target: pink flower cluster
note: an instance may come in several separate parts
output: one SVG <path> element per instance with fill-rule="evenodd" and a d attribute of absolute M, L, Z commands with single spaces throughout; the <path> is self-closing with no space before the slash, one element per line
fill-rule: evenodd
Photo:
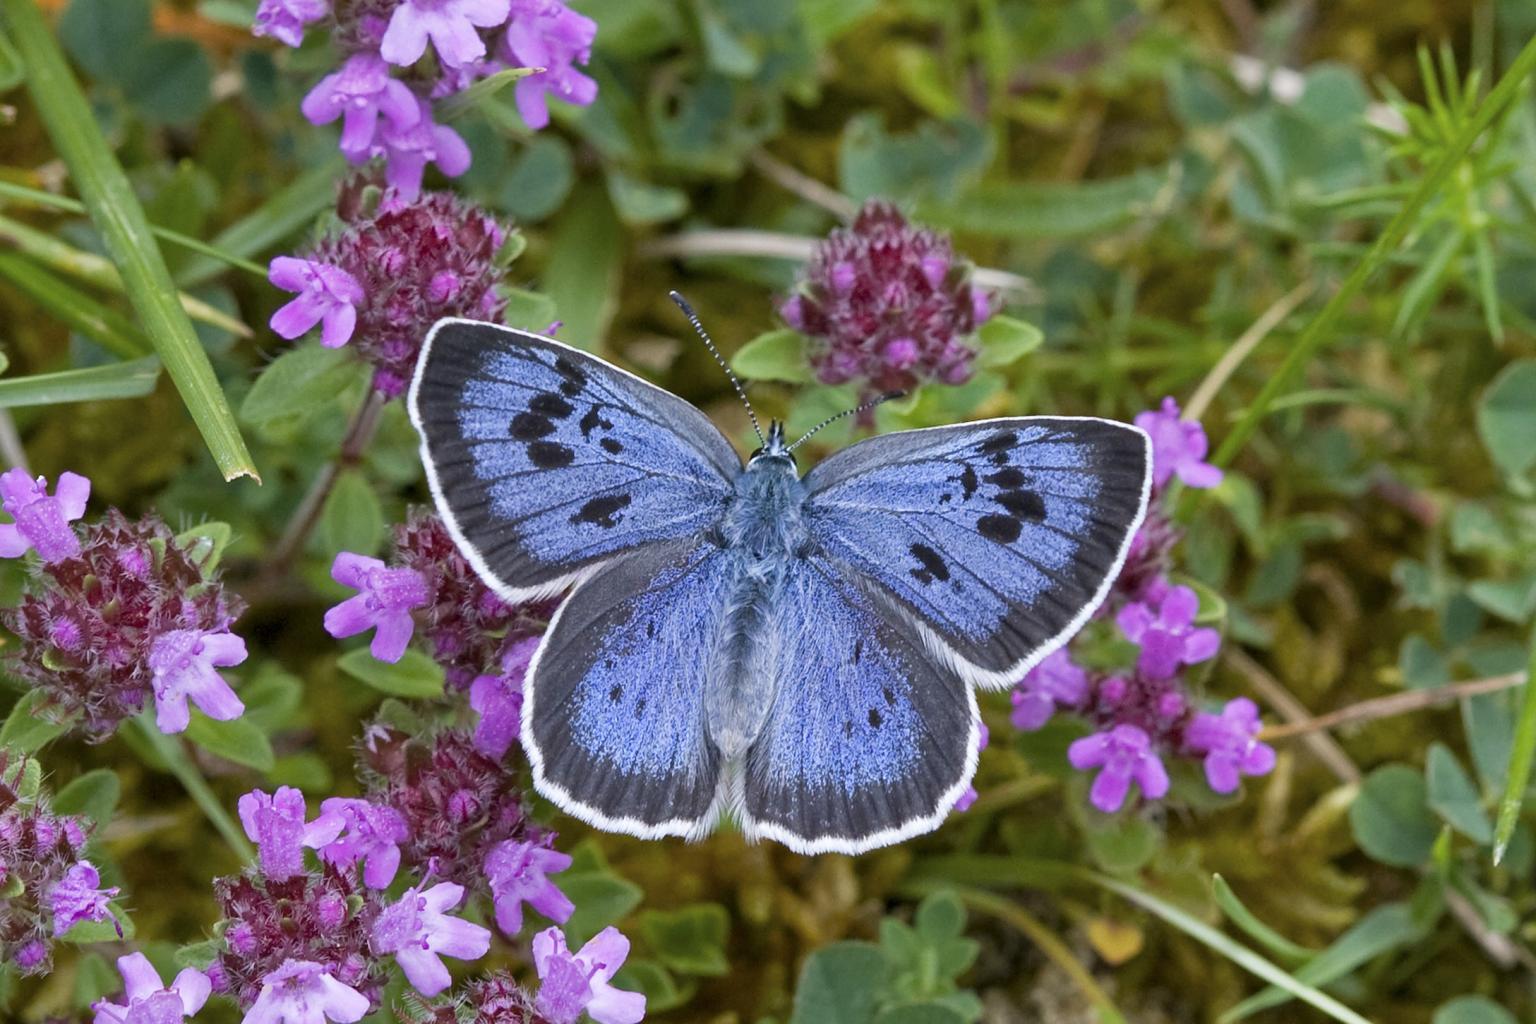
<path fill-rule="evenodd" d="M 0 557 L 18 557 L 35 550 L 40 561 L 18 606 L 0 612 L 0 620 L 21 642 L 9 669 L 41 692 L 46 709 L 93 740 L 104 739 L 153 697 L 158 728 L 165 733 L 183 732 L 190 723 L 189 703 L 216 720 L 239 718 L 245 706 L 218 670 L 241 664 L 247 655 L 243 639 L 229 631 L 243 607 L 239 599 L 224 592 L 214 569 L 152 513 L 133 523 L 115 509 L 78 531 L 72 524 L 84 516 L 91 482 L 75 473 L 63 472 L 51 497 L 44 479 L 14 468 L 0 475 L 0 497 L 14 522 L 0 525 Z"/>
<path fill-rule="evenodd" d="M 463 173 L 471 163 L 471 153 L 459 133 L 435 119 L 432 101 L 463 91 L 477 80 L 510 68 L 540 69 L 514 83 L 517 109 L 530 128 L 541 129 L 549 123 L 549 97 L 581 106 L 594 102 L 597 83 L 576 68 L 588 63 L 597 25 L 559 0 L 354 0 L 332 6 L 330 0 L 261 0 L 252 31 L 297 48 L 308 26 L 327 22 L 344 57 L 339 68 L 322 78 L 302 102 L 302 112 L 315 125 L 343 122 L 339 148 L 353 164 L 383 158 L 389 184 L 411 199 L 419 192 L 429 163 L 451 178 Z"/>
<path fill-rule="evenodd" d="M 1242 776 L 1266 775 L 1274 766 L 1274 751 L 1256 738 L 1261 728 L 1256 706 L 1246 698 L 1231 699 L 1217 711 L 1198 710 L 1188 694 L 1184 670 L 1215 657 L 1221 640 L 1217 630 L 1197 624 L 1200 600 L 1192 588 L 1174 584 L 1166 577 L 1169 555 L 1179 536 L 1161 505 L 1164 488 L 1175 476 L 1189 487 L 1213 487 L 1223 478 L 1220 470 L 1204 461 L 1208 443 L 1200 424 L 1182 420 L 1177 404 L 1169 397 L 1158 410 L 1141 413 L 1134 421 L 1153 438 L 1154 504 L 1133 545 L 1107 606 L 1120 637 L 1139 648 L 1135 663 L 1116 673 L 1084 669 L 1066 648 L 1053 652 L 1033 668 L 1013 689 L 1013 725 L 1028 732 L 1042 728 L 1057 710 L 1068 710 L 1088 720 L 1096 731 L 1072 743 L 1067 755 L 1074 768 L 1095 774 L 1088 800 L 1106 814 L 1122 808 L 1134 785 L 1145 800 L 1163 799 L 1171 785 L 1164 759 L 1174 756 L 1201 761 L 1208 785 L 1218 794 L 1235 792 Z"/>

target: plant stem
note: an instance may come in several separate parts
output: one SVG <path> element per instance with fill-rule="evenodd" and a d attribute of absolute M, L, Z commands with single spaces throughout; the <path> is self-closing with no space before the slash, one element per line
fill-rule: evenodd
<path fill-rule="evenodd" d="M 358 463 L 377 431 L 385 400 L 378 391 L 370 388 L 367 397 L 354 416 L 336 455 L 319 473 L 291 518 L 268 561 L 270 575 L 280 575 L 296 558 L 320 517 L 326 502 L 342 471 Z"/>
<path fill-rule="evenodd" d="M 1526 679 L 1524 672 L 1456 683 L 1434 688 L 1404 692 L 1361 702 L 1303 721 L 1270 727 L 1264 730 L 1260 738 L 1266 741 L 1304 735 L 1352 723 L 1376 720 L 1452 702 L 1457 699 L 1495 692 L 1521 685 Z"/>
<path fill-rule="evenodd" d="M 192 760 L 179 739 L 163 734 L 148 719 L 145 714 L 133 719 L 132 725 L 164 761 L 170 773 L 175 776 L 242 863 L 249 863 L 255 860 L 256 853 L 241 828 L 231 816 Z"/>
<path fill-rule="evenodd" d="M 1525 80 L 1536 67 L 1536 37 L 1526 43 L 1505 75 L 1455 137 L 1439 160 L 1426 172 L 1415 189 L 1342 284 L 1296 339 L 1277 371 L 1270 376 L 1238 425 L 1224 439 L 1212 460 L 1218 467 L 1230 465 L 1269 410 L 1274 401 L 1323 344 L 1333 338 L 1332 327 L 1375 272 L 1386 264 L 1418 220 L 1420 212 L 1459 167 L 1481 134 L 1514 98 Z"/>

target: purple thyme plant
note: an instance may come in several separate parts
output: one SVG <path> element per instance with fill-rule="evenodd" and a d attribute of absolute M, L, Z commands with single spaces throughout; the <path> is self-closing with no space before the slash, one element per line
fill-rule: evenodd
<path fill-rule="evenodd" d="M 43 695 L 43 711 L 55 720 L 68 721 L 91 742 L 103 740 L 154 697 L 158 728 L 177 733 L 188 726 L 188 700 L 214 719 L 238 718 L 244 707 L 216 669 L 242 662 L 245 644 L 230 631 L 244 604 L 225 592 L 213 567 L 195 545 L 178 540 L 161 519 L 150 513 L 134 523 L 112 508 L 99 520 L 70 535 L 77 543 L 75 554 L 42 563 L 29 579 L 18 606 L 0 611 L 0 620 L 20 641 L 9 669 Z"/>
<path fill-rule="evenodd" d="M 546 918 L 563 925 L 575 910 L 574 903 L 546 876 L 565 871 L 572 863 L 572 857 L 541 843 L 505 840 L 492 847 L 485 858 L 484 873 L 492 895 L 497 926 L 509 939 L 521 932 L 523 921 L 522 903 L 526 902 Z"/>
<path fill-rule="evenodd" d="M 300 293 L 272 317 L 271 328 L 290 341 L 323 323 L 322 343 L 332 347 L 348 344 L 375 367 L 374 388 L 387 398 L 399 397 L 409 380 L 424 336 L 435 321 L 447 315 L 497 321 L 506 307 L 496 290 L 504 269 L 496 258 L 509 234 L 492 216 L 448 193 L 434 192 L 418 196 L 395 188 L 380 192 L 364 178 L 355 178 L 344 185 L 338 203 L 339 228 L 297 257 L 280 257 L 271 263 L 271 281 L 277 287 Z"/>
<path fill-rule="evenodd" d="M 117 966 L 124 985 L 123 1002 L 119 1003 L 103 998 L 92 1004 L 95 1024 L 177 1024 L 194 1015 L 203 1007 L 211 992 L 211 984 L 206 974 L 192 967 L 181 970 L 170 986 L 164 985 L 158 972 L 143 953 L 136 952 L 118 958 Z"/>
<path fill-rule="evenodd" d="M 956 385 L 969 379 L 975 354 L 974 332 L 994 313 L 995 297 L 971 283 L 972 265 L 956 257 L 946 235 L 910 224 L 893 204 L 873 200 L 865 204 L 849 227 L 837 228 L 817 246 L 794 291 L 779 303 L 779 314 L 788 325 L 810 338 L 810 364 L 821 382 L 834 385 L 856 380 L 868 394 L 910 388 L 928 379 Z"/>
<path fill-rule="evenodd" d="M 601 931 L 574 954 L 568 949 L 564 934 L 558 927 L 551 927 L 535 936 L 532 945 L 535 965 L 541 984 L 535 1006 L 553 1024 L 574 1024 L 584 1012 L 599 1024 L 638 1024 L 644 1017 L 645 995 L 611 987 L 610 980 L 628 956 L 630 943 L 616 928 L 610 926 Z"/>
<path fill-rule="evenodd" d="M 35 549 L 42 560 L 49 563 L 76 556 L 80 550 L 79 537 L 69 524 L 83 517 L 91 487 L 89 479 L 71 472 L 61 472 L 54 495 L 48 495 L 46 479 L 40 476 L 32 479 L 22 468 L 13 468 L 0 475 L 0 505 L 13 519 L 12 523 L 0 524 L 0 557 L 13 558 Z"/>
<path fill-rule="evenodd" d="M 597 83 L 575 68 L 588 63 L 598 25 L 557 0 L 353 0 L 332 6 L 324 0 L 261 0 L 252 30 L 297 48 L 307 27 L 325 21 L 342 62 L 336 70 L 322 77 L 300 106 L 305 117 L 317 125 L 343 120 L 340 150 L 354 164 L 382 157 L 388 182 L 409 199 L 419 194 L 429 162 L 451 178 L 469 168 L 472 154 L 458 133 L 437 121 L 431 103 L 463 91 L 480 79 L 514 68 L 541 69 L 515 83 L 516 106 L 530 128 L 538 131 L 549 124 L 549 97 L 575 105 L 589 105 L 596 99 Z"/>
<path fill-rule="evenodd" d="M 1140 414 L 1136 420 L 1153 438 L 1154 501 L 1099 619 L 1112 621 L 1123 640 L 1139 648 L 1133 665 L 1117 671 L 1089 671 L 1074 658 L 1071 648 L 1057 650 L 1032 669 L 1014 688 L 1012 723 L 1026 732 L 1042 728 L 1057 710 L 1068 710 L 1087 720 L 1096 731 L 1071 745 L 1068 759 L 1076 769 L 1096 773 L 1089 792 L 1090 804 L 1109 814 L 1125 805 L 1134 784 L 1142 799 L 1158 800 L 1167 794 L 1170 783 L 1166 765 L 1170 758 L 1203 761 L 1208 784 L 1218 794 L 1236 791 L 1241 776 L 1261 776 L 1274 768 L 1274 751 L 1256 738 L 1260 729 L 1257 708 L 1247 699 L 1232 700 L 1219 715 L 1198 710 L 1189 693 L 1185 669 L 1213 658 L 1221 644 L 1218 630 L 1196 625 L 1200 599 L 1192 588 L 1171 583 L 1167 575 L 1179 533 L 1163 507 L 1166 484 L 1176 477 L 1190 487 L 1214 487 L 1222 473 L 1203 461 L 1208 444 L 1200 424 L 1181 420 L 1177 404 L 1169 397 L 1158 409 Z M 1092 642 L 1093 628 L 1073 646 Z"/>
<path fill-rule="evenodd" d="M 361 799 L 332 797 L 322 802 L 322 817 L 341 820 L 344 826 L 338 836 L 319 848 L 322 860 L 340 867 L 352 865 L 360 861 L 364 864 L 363 881 L 371 888 L 380 889 L 388 887 L 398 871 L 401 859 L 400 845 L 408 838 L 407 824 L 393 807 L 377 805 Z"/>
<path fill-rule="evenodd" d="M 451 977 L 441 958 L 444 954 L 457 959 L 474 960 L 486 955 L 492 935 L 488 929 L 447 913 L 464 902 L 465 887 L 449 882 L 441 882 L 425 890 L 415 887 L 406 890 L 397 902 L 383 910 L 374 922 L 371 935 L 371 947 L 376 954 L 393 954 L 411 985 L 424 996 L 435 996 L 451 985 Z"/>
<path fill-rule="evenodd" d="M 290 959 L 262 978 L 259 994 L 242 1019 L 242 1024 L 320 1024 L 324 1020 L 337 1024 L 353 1024 L 369 1012 L 374 1004 L 367 996 L 337 978 L 323 963 Z"/>

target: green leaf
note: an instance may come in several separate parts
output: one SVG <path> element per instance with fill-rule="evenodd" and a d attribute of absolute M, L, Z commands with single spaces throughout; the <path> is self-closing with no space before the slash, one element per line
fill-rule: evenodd
<path fill-rule="evenodd" d="M 260 480 L 224 395 L 187 316 L 176 298 L 177 292 L 142 209 L 127 178 L 115 158 L 46 21 L 34 0 L 0 0 L 0 5 L 26 68 L 29 91 L 38 114 L 123 279 L 125 292 L 226 480 L 248 475 Z M 113 38 L 112 46 L 132 49 L 123 38 Z"/>
<path fill-rule="evenodd" d="M 0 275 L 65 326 L 88 337 L 110 352 L 124 359 L 135 359 L 148 353 L 151 347 L 148 340 L 133 322 L 114 309 L 103 304 L 87 293 L 17 253 L 0 251 Z"/>
<path fill-rule="evenodd" d="M 505 288 L 500 291 L 509 300 L 504 320 L 507 325 L 536 334 L 544 335 L 556 317 L 556 310 L 553 300 L 536 292 L 514 288 Z"/>
<path fill-rule="evenodd" d="M 83 816 L 99 827 L 107 823 L 120 798 L 121 785 L 116 773 L 109 769 L 97 769 L 79 776 L 57 793 L 53 801 L 53 808 L 57 813 Z"/>
<path fill-rule="evenodd" d="M 21 84 L 25 78 L 20 56 L 6 34 L 0 30 L 0 93 L 6 92 Z"/>
<path fill-rule="evenodd" d="M 320 533 L 324 547 L 329 551 L 348 551 L 371 556 L 384 538 L 386 526 L 383 510 L 372 486 L 361 472 L 349 469 L 341 473 L 325 504 L 320 525 Z"/>
<path fill-rule="evenodd" d="M 606 177 L 608 194 L 619 217 L 627 226 L 647 226 L 677 219 L 687 212 L 689 204 L 687 192 L 675 187 L 654 185 L 615 168 L 609 168 Z"/>
<path fill-rule="evenodd" d="M 1239 900 L 1235 893 L 1221 875 L 1213 875 L 1213 892 L 1217 903 L 1230 920 L 1261 945 L 1281 960 L 1292 963 L 1304 963 L 1318 952 L 1293 942 L 1280 934 L 1261 920 Z"/>
<path fill-rule="evenodd" d="M 886 981 L 887 968 L 885 958 L 875 946 L 864 942 L 846 941 L 828 945 L 811 953 L 804 963 L 796 989 L 790 1024 L 869 1024 L 873 1020 L 877 998 Z"/>
<path fill-rule="evenodd" d="M 980 235 L 1028 239 L 1066 238 L 1105 232 L 1147 213 L 1155 196 L 1167 185 L 1169 173 L 1167 169 L 1145 170 L 1122 178 L 1093 180 L 1076 183 L 989 182 L 973 187 L 951 203 L 921 203 L 918 216 L 933 225 Z"/>
<path fill-rule="evenodd" d="M 347 652 L 338 659 L 338 666 L 343 672 L 381 692 L 393 696 L 422 699 L 440 697 L 443 692 L 445 677 L 442 667 L 428 655 L 409 647 L 398 662 L 388 663 L 375 659 L 367 648 L 358 648 Z"/>
<path fill-rule="evenodd" d="M 1477 429 L 1495 464 L 1509 477 L 1521 476 L 1536 463 L 1536 406 L 1536 359 L 1524 359 L 1511 363 L 1502 370 L 1481 397 L 1476 412 Z"/>
<path fill-rule="evenodd" d="M 152 393 L 159 379 L 161 362 L 153 355 L 125 362 L 0 380 L 0 408 L 10 408 L 139 397 Z"/>
<path fill-rule="evenodd" d="M 1423 776 L 1407 765 L 1391 764 L 1377 768 L 1367 776 L 1349 812 L 1350 822 L 1357 844 L 1369 855 L 1381 863 L 1401 867 L 1415 867 L 1427 861 L 1440 827 L 1428 808 L 1427 788 Z"/>
<path fill-rule="evenodd" d="M 572 865 L 556 879 L 557 885 L 576 906 L 563 928 L 572 946 L 579 946 L 605 927 L 621 919 L 640 903 L 643 893 L 639 887 L 614 873 L 595 842 L 587 839 L 572 850 Z"/>
<path fill-rule="evenodd" d="M 1519 624 L 1525 622 L 1536 609 L 1536 571 L 1521 577 L 1506 581 L 1477 580 L 1467 586 L 1467 595 L 1483 609 L 1508 621 Z"/>
<path fill-rule="evenodd" d="M 1496 865 L 1502 860 L 1518 823 L 1536 754 L 1536 686 L 1531 685 L 1536 679 L 1536 638 L 1533 637 L 1525 683 L 1521 688 L 1521 701 L 1513 743 L 1509 758 L 1506 785 L 1500 802 L 1494 835 L 1493 860 Z"/>
<path fill-rule="evenodd" d="M 39 715 L 38 710 L 46 699 L 42 690 L 28 689 L 18 700 L 0 730 L 0 746 L 26 753 L 34 753 L 69 729 L 68 725 L 47 720 Z"/>
<path fill-rule="evenodd" d="M 209 59 L 201 46 L 189 39 L 156 39 L 138 52 L 122 85 L 126 97 L 136 112 L 147 121 L 184 125 L 197 120 L 207 108 L 211 100 L 210 92 L 213 70 Z"/>
<path fill-rule="evenodd" d="M 135 934 L 133 921 L 121 905 L 115 901 L 109 904 L 109 909 L 112 915 L 110 919 L 98 921 L 81 921 L 68 930 L 60 939 L 77 946 L 101 942 L 114 942 L 133 939 Z"/>
<path fill-rule="evenodd" d="M 839 147 L 839 178 L 842 191 L 858 202 L 875 197 L 908 200 L 952 201 L 966 185 L 977 178 L 991 159 L 992 147 L 985 129 L 969 119 L 927 120 L 908 133 L 887 132 L 881 113 L 865 113 L 854 116 L 845 124 Z"/>
<path fill-rule="evenodd" d="M 792 329 L 780 329 L 761 334 L 747 342 L 735 353 L 730 362 L 734 371 L 746 380 L 777 380 L 798 383 L 809 383 L 814 379 L 805 354 L 806 338 Z"/>
<path fill-rule="evenodd" d="M 621 990 L 638 991 L 646 996 L 645 1009 L 648 1015 L 658 1014 L 685 1004 L 691 999 L 698 985 L 694 981 L 680 987 L 676 978 L 661 964 L 645 958 L 630 957 L 614 978 L 613 985 Z"/>
<path fill-rule="evenodd" d="M 303 346 L 284 353 L 271 363 L 258 377 L 242 403 L 240 414 L 243 420 L 254 425 L 265 425 L 281 420 L 301 422 L 335 399 L 360 373 L 360 366 L 349 352 L 339 349 L 329 349 L 316 344 Z"/>
<path fill-rule="evenodd" d="M 93 77 L 121 83 L 130 69 L 134 50 L 147 44 L 151 36 L 150 0 L 72 0 L 59 20 L 58 31 L 60 39 L 73 58 Z"/>
<path fill-rule="evenodd" d="M 1138 870 L 1149 862 L 1160 846 L 1161 834 L 1157 827 L 1145 818 L 1134 815 L 1117 815 L 1112 817 L 1096 816 L 1086 833 L 1089 851 L 1096 862 L 1107 871 L 1117 874 L 1129 874 Z"/>
<path fill-rule="evenodd" d="M 1479 995 L 1463 995 L 1446 1002 L 1437 1009 L 1432 1019 L 1432 1024 L 1516 1024 L 1516 1018 L 1506 1009 L 1487 997 Z"/>
<path fill-rule="evenodd" d="M 592 352 L 600 348 L 618 304 L 618 289 L 624 254 L 624 234 L 605 191 L 593 183 L 577 189 L 556 223 L 542 280 L 544 292 L 555 302 L 558 318 L 564 322 L 560 337 L 571 344 Z"/>
<path fill-rule="evenodd" d="M 1481 804 L 1481 797 L 1471 779 L 1453 752 L 1441 742 L 1430 744 L 1425 769 L 1429 805 L 1446 823 L 1479 844 L 1485 844 L 1491 841 L 1493 833 L 1491 823 Z"/>
<path fill-rule="evenodd" d="M 233 529 L 227 522 L 209 521 L 183 531 L 175 536 L 175 542 L 192 562 L 201 567 L 206 574 L 218 566 L 223 553 L 233 536 Z"/>
<path fill-rule="evenodd" d="M 570 194 L 576 179 L 575 165 L 569 144 L 556 135 L 540 134 L 527 143 L 511 165 L 495 193 L 508 211 L 524 223 L 538 222 L 555 213 Z M 548 322 L 547 318 L 539 329 L 543 330 Z"/>
<path fill-rule="evenodd" d="M 503 69 L 477 81 L 468 88 L 452 96 L 441 104 L 441 120 L 452 120 L 494 96 L 508 85 L 537 72 L 536 68 L 518 67 Z"/>
<path fill-rule="evenodd" d="M 1043 332 L 1032 324 L 1000 314 L 992 317 L 984 323 L 977 332 L 981 347 L 977 362 L 981 367 L 996 368 L 1010 365 L 1043 344 Z"/>
<path fill-rule="evenodd" d="M 225 721 L 214 720 L 195 710 L 186 732 L 188 739 L 210 753 L 235 763 L 263 772 L 271 770 L 274 765 L 274 752 L 267 737 L 258 726 L 242 718 Z"/>
<path fill-rule="evenodd" d="M 917 934 L 931 944 L 963 935 L 966 919 L 964 907 L 952 893 L 940 892 L 925 897 L 918 907 L 914 917 L 914 923 Z"/>
<path fill-rule="evenodd" d="M 724 907 L 714 903 L 700 903 L 670 911 L 648 910 L 639 915 L 638 925 L 650 948 L 667 967 L 682 974 L 720 976 L 727 974 L 731 968 L 724 949 L 729 931 L 729 916 Z"/>
<path fill-rule="evenodd" d="M 875 1024 L 967 1024 L 968 1018 L 959 1011 L 943 1003 L 935 1001 L 903 1004 L 883 1009 L 875 1018 Z"/>

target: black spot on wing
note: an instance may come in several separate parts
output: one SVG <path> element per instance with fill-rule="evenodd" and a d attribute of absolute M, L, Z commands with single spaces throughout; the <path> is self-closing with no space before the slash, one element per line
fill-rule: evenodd
<path fill-rule="evenodd" d="M 570 447 L 556 442 L 536 441 L 528 445 L 527 451 L 530 460 L 535 467 L 542 469 L 562 468 L 568 466 L 574 461 L 575 453 Z"/>
<path fill-rule="evenodd" d="M 997 503 L 1006 509 L 1017 519 L 1039 522 L 1044 519 L 1046 512 L 1042 498 L 1037 492 L 1024 490 L 1008 490 L 996 496 Z"/>
<path fill-rule="evenodd" d="M 553 419 L 564 419 L 574 411 L 574 407 L 559 395 L 551 392 L 545 392 L 535 396 L 529 403 L 529 411 L 536 414 Z"/>
<path fill-rule="evenodd" d="M 969 464 L 965 464 L 960 475 L 959 480 L 963 489 L 962 500 L 969 500 L 977 490 L 978 484 L 976 470 Z"/>
<path fill-rule="evenodd" d="M 600 446 L 609 453 L 615 455 L 619 454 L 623 451 L 623 447 L 621 443 L 615 439 L 611 438 L 603 438 L 600 442 Z"/>
<path fill-rule="evenodd" d="M 578 423 L 584 439 L 590 439 L 592 432 L 600 427 L 604 430 L 609 430 L 613 429 L 613 423 L 604 418 L 601 414 L 599 405 L 594 404 Z"/>
<path fill-rule="evenodd" d="M 616 526 L 620 520 L 620 511 L 631 503 L 631 496 L 627 494 L 619 494 L 598 497 L 587 501 L 570 520 L 573 524 L 588 523 L 607 529 Z"/>
<path fill-rule="evenodd" d="M 1008 467 L 990 474 L 984 478 L 987 483 L 1006 489 L 1018 488 L 1024 485 L 1027 479 L 1026 474 L 1021 470 L 1015 467 Z"/>
<path fill-rule="evenodd" d="M 530 412 L 521 412 L 514 417 L 510 426 L 510 433 L 512 438 L 519 441 L 533 441 L 555 432 L 556 428 L 553 422 L 545 416 Z"/>
<path fill-rule="evenodd" d="M 1011 430 L 1004 430 L 993 434 L 978 446 L 978 451 L 984 455 L 994 455 L 1007 452 L 1016 446 L 1018 438 L 1016 432 Z"/>
<path fill-rule="evenodd" d="M 610 701 L 616 703 L 621 699 L 623 690 L 621 684 L 616 684 L 609 690 L 608 697 Z"/>
<path fill-rule="evenodd" d="M 882 717 L 877 709 L 871 708 L 868 713 L 868 721 L 870 726 L 874 728 L 879 728 L 883 721 Z"/>
<path fill-rule="evenodd" d="M 982 536 L 997 543 L 1008 544 L 1017 540 L 1023 528 L 1020 520 L 1011 515 L 990 514 L 981 517 L 977 523 L 977 529 Z"/>
<path fill-rule="evenodd" d="M 556 356 L 554 368 L 563 378 L 560 388 L 561 393 L 568 397 L 577 397 L 587 385 L 587 377 L 578 365 L 565 356 Z"/>
<path fill-rule="evenodd" d="M 918 561 L 918 566 L 910 570 L 910 574 L 924 584 L 930 584 L 936 580 L 943 582 L 950 580 L 950 573 L 946 564 L 938 553 L 926 545 L 914 542 L 909 549 L 910 553 Z"/>

